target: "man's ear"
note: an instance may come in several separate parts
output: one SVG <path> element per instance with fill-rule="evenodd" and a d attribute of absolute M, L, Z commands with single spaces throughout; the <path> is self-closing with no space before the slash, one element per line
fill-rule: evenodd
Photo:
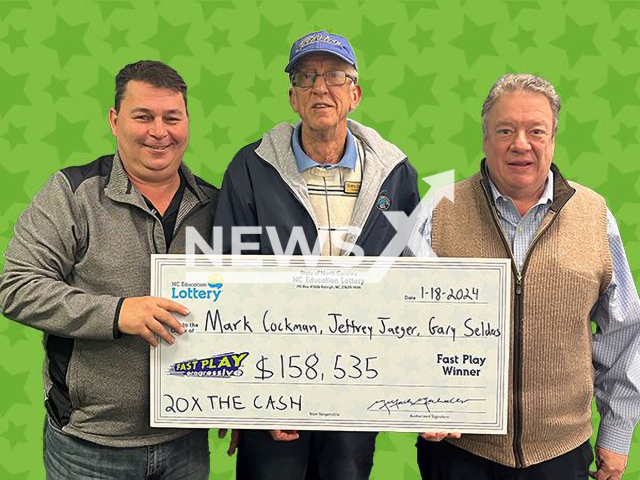
<path fill-rule="evenodd" d="M 112 133 L 113 136 L 117 136 L 117 117 L 118 115 L 115 109 L 116 108 L 111 108 L 108 115 L 109 123 Z"/>
<path fill-rule="evenodd" d="M 289 98 L 290 104 L 293 110 L 298 114 L 298 110 L 297 99 L 292 86 L 289 90 Z"/>
<path fill-rule="evenodd" d="M 352 90 L 352 102 L 350 106 L 349 111 L 352 111 L 356 109 L 361 101 L 362 93 L 360 85 L 356 84 Z"/>

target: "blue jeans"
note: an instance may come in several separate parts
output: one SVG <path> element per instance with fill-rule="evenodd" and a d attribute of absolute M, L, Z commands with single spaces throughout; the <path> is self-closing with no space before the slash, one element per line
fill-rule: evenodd
<path fill-rule="evenodd" d="M 137 480 L 141 479 L 166 480 L 207 480 L 209 476 L 208 430 L 197 430 L 178 439 L 155 445 L 140 447 L 119 448 L 103 446 L 66 435 L 50 425 L 47 417 L 45 424 L 43 441 L 44 451 L 44 463 L 48 480 L 90 479 L 113 480 Z"/>

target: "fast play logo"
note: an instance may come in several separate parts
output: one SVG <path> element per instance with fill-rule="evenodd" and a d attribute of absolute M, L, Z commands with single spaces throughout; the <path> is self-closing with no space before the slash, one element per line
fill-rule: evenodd
<path fill-rule="evenodd" d="M 217 273 L 214 273 L 209 276 L 207 283 L 196 283 L 180 282 L 179 285 L 172 285 L 171 290 L 171 299 L 195 299 L 210 300 L 214 302 L 214 303 L 218 301 L 223 288 L 223 278 L 221 274 Z"/>
<path fill-rule="evenodd" d="M 181 376 L 206 377 L 219 377 L 242 376 L 243 372 L 241 369 L 243 361 L 249 356 L 248 352 L 237 353 L 231 352 L 232 353 L 217 354 L 206 358 L 186 360 L 172 364 L 167 371 L 168 375 Z"/>

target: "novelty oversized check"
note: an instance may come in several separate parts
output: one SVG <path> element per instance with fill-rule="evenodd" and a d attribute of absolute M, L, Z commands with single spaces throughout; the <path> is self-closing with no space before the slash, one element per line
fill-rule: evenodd
<path fill-rule="evenodd" d="M 511 268 L 507 260 L 487 259 L 342 258 L 338 267 L 327 257 L 316 257 L 316 266 L 308 267 L 302 257 L 296 257 L 286 266 L 279 266 L 276 257 L 224 257 L 214 265 L 204 256 L 165 255 L 152 257 L 152 294 L 175 300 L 190 309 L 188 317 L 180 318 L 187 330 L 171 347 L 164 342 L 151 353 L 151 425 L 161 427 L 233 427 L 240 428 L 386 431 L 460 431 L 464 433 L 506 433 L 507 401 Z M 371 281 L 371 274 L 388 268 L 379 282 Z"/>

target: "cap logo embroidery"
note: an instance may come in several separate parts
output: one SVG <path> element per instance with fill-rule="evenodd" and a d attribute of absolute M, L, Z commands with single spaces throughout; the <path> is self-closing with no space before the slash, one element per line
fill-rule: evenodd
<path fill-rule="evenodd" d="M 296 53 L 298 52 L 307 46 L 313 43 L 317 43 L 322 42 L 329 43 L 333 44 L 337 46 L 342 46 L 341 42 L 337 40 L 326 35 L 320 34 L 322 33 L 318 33 L 309 36 L 301 40 L 297 47 L 295 51 Z"/>

